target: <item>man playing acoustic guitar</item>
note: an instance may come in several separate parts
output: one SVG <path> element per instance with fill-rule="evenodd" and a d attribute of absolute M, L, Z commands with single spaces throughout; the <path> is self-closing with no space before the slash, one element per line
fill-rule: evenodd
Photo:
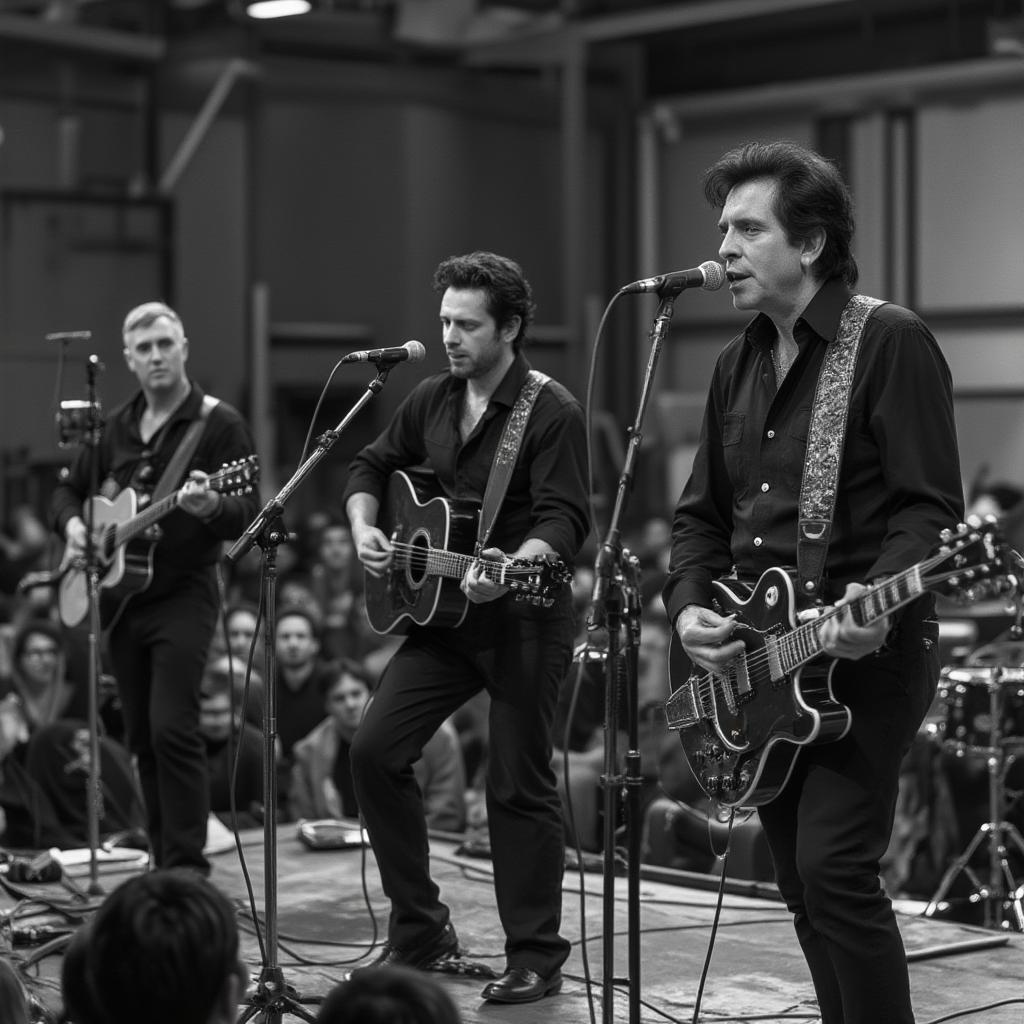
<path fill-rule="evenodd" d="M 216 625 L 219 604 L 216 571 L 222 543 L 239 535 L 258 512 L 258 497 L 250 487 L 235 495 L 209 485 L 222 465 L 252 458 L 253 442 L 247 426 L 235 409 L 206 395 L 187 377 L 188 342 L 179 316 L 162 302 L 148 302 L 128 312 L 123 327 L 124 358 L 141 389 L 106 418 L 95 456 L 103 501 L 122 497 L 128 488 L 141 497 L 168 490 L 168 512 L 161 520 L 159 539 L 128 559 L 134 597 L 117 603 L 117 615 L 109 634 L 110 656 L 121 698 L 130 749 L 137 759 L 153 859 L 158 867 L 188 867 L 206 875 L 210 867 L 203 853 L 208 815 L 208 789 L 203 738 L 199 730 L 199 696 L 207 650 Z M 66 541 L 65 563 L 84 554 L 87 540 L 83 503 L 90 499 L 90 452 L 83 448 L 62 476 L 51 501 L 55 529 Z"/>
<path fill-rule="evenodd" d="M 782 745 L 795 752 L 790 775 L 782 772 L 760 799 L 755 765 L 710 769 L 703 781 L 709 795 L 737 805 L 753 789 L 783 895 L 813 979 L 823 1024 L 910 1024 L 913 1018 L 904 948 L 889 899 L 879 885 L 879 865 L 892 829 L 900 763 L 932 699 L 939 673 L 934 600 L 928 592 L 908 598 L 918 577 L 906 578 L 866 609 L 857 605 L 866 585 L 895 576 L 919 560 L 964 515 L 949 369 L 931 333 L 913 312 L 852 294 L 858 273 L 851 251 L 853 224 L 849 192 L 832 163 L 792 143 L 751 144 L 725 154 L 705 175 L 705 196 L 719 210 L 720 250 L 735 308 L 756 314 L 716 361 L 694 468 L 675 509 L 666 608 L 687 659 L 714 682 L 688 694 L 690 720 L 707 715 L 715 700 L 730 725 L 690 757 L 696 775 L 718 758 L 727 767 L 764 702 L 777 717 L 765 724 L 793 730 L 798 744 L 829 724 L 795 699 L 787 717 L 773 701 L 793 692 L 785 678 L 787 650 L 772 637 L 748 657 L 741 609 L 716 601 L 715 578 L 730 576 L 756 587 L 762 606 L 777 609 L 795 595 L 804 605 L 825 610 L 820 622 L 794 631 L 800 644 L 837 660 L 829 684 L 817 684 L 822 706 L 847 707 L 832 742 Z M 758 578 L 775 566 L 798 570 L 788 594 L 788 573 L 762 587 Z M 891 593 L 893 613 L 876 614 Z"/>
<path fill-rule="evenodd" d="M 486 796 L 497 905 L 506 937 L 507 973 L 483 990 L 485 1000 L 526 1003 L 558 991 L 570 943 L 559 935 L 564 857 L 563 826 L 551 760 L 553 719 L 559 686 L 571 663 L 574 626 L 569 585 L 541 586 L 540 603 L 517 599 L 508 574 L 534 562 L 533 575 L 544 576 L 556 556 L 569 568 L 589 528 L 583 411 L 563 386 L 533 374 L 521 350 L 533 310 L 531 291 L 518 264 L 502 256 L 480 252 L 444 260 L 434 274 L 448 371 L 423 380 L 400 406 L 388 428 L 353 460 L 345 496 L 356 549 L 367 572 L 367 607 L 370 612 L 373 579 L 386 581 L 385 595 L 413 594 L 434 570 L 460 565 L 448 599 L 460 606 L 438 626 L 430 615 L 397 616 L 409 634 L 388 665 L 353 742 L 351 758 L 357 798 L 368 829 L 391 910 L 387 944 L 374 966 L 397 964 L 422 968 L 458 954 L 458 939 L 431 874 L 424 811 L 411 766 L 440 724 L 472 695 L 486 689 L 490 706 Z M 493 522 L 493 530 L 476 531 L 482 559 L 445 553 L 445 537 L 423 537 L 428 530 L 413 530 L 409 543 L 399 542 L 385 498 L 396 471 L 428 464 L 446 500 L 482 502 L 481 523 Z M 504 501 L 489 502 L 485 495 L 493 463 L 508 469 Z"/>

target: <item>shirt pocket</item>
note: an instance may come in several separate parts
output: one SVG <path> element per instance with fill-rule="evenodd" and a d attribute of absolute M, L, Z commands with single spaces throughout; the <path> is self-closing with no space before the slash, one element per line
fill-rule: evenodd
<path fill-rule="evenodd" d="M 749 487 L 748 472 L 749 461 L 746 449 L 743 443 L 746 417 L 743 412 L 727 412 L 724 417 L 722 429 L 722 444 L 723 458 L 730 481 L 736 494 L 741 494 Z"/>
<path fill-rule="evenodd" d="M 811 410 L 808 405 L 795 412 L 786 429 L 786 434 L 789 442 L 787 446 L 787 456 L 784 461 L 782 474 L 784 482 L 791 492 L 799 492 L 802 482 L 811 415 Z"/>

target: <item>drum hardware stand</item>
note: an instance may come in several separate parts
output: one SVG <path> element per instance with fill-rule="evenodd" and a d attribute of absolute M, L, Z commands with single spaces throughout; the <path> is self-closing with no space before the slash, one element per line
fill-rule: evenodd
<path fill-rule="evenodd" d="M 282 519 L 284 506 L 296 488 L 331 449 L 344 429 L 366 403 L 381 391 L 392 365 L 377 363 L 377 375 L 351 409 L 334 429 L 326 431 L 318 439 L 317 446 L 275 496 L 264 506 L 224 557 L 233 564 L 257 544 L 261 550 L 261 603 L 264 609 L 264 710 L 263 732 L 264 834 L 264 924 L 265 940 L 260 944 L 264 961 L 256 989 L 239 1019 L 239 1024 L 257 1017 L 268 1024 L 280 1024 L 286 1012 L 312 1023 L 317 1016 L 305 1008 L 293 987 L 287 983 L 278 961 L 277 838 L 277 810 L 278 792 L 276 767 L 277 701 L 275 642 L 276 620 L 277 547 L 288 537 Z"/>
<path fill-rule="evenodd" d="M 1008 844 L 1024 856 L 1024 838 L 1013 824 L 1005 820 L 1006 806 L 1004 789 L 1006 773 L 1010 765 L 1006 756 L 1001 717 L 1001 668 L 995 668 L 993 676 L 988 683 L 990 720 L 992 724 L 991 746 L 984 748 L 988 777 L 988 798 L 989 820 L 981 825 L 962 854 L 950 864 L 924 911 L 925 916 L 933 916 L 950 888 L 955 877 L 962 872 L 973 885 L 970 902 L 984 902 L 984 926 L 991 928 L 1006 927 L 1001 913 L 1005 908 L 1011 912 L 1014 926 L 1018 931 L 1024 931 L 1024 887 L 1014 879 L 1008 859 Z M 969 863 L 982 842 L 988 843 L 988 882 L 984 883 Z"/>

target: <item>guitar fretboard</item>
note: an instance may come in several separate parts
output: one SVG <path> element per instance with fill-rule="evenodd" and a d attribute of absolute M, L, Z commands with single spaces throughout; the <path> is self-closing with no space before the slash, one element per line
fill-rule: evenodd
<path fill-rule="evenodd" d="M 819 632 L 820 625 L 826 620 L 840 614 L 848 607 L 858 626 L 866 626 L 905 605 L 925 592 L 926 588 L 923 583 L 920 564 L 893 576 L 868 589 L 847 605 L 831 609 L 815 619 L 779 637 L 768 637 L 766 643 L 773 677 L 778 678 L 791 672 L 823 653 Z"/>

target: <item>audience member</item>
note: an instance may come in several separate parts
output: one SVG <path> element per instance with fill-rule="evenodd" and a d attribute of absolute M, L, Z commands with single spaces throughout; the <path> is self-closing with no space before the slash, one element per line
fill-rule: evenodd
<path fill-rule="evenodd" d="M 350 529 L 345 518 L 337 517 L 331 519 L 319 529 L 314 559 L 308 570 L 307 585 L 322 614 L 322 645 L 325 656 L 336 659 L 344 657 L 359 659 L 368 651 L 361 649 L 366 638 L 359 626 L 358 616 L 362 608 L 360 600 L 363 588 L 363 575 L 361 566 L 356 558 Z"/>
<path fill-rule="evenodd" d="M 10 846 L 74 848 L 88 842 L 88 789 L 91 760 L 91 739 L 86 720 L 86 693 L 66 680 L 60 630 L 49 621 L 30 621 L 14 636 L 11 676 L 0 680 L 0 806 L 3 810 L 2 840 Z M 101 798 L 99 825 L 101 836 L 132 829 L 142 825 L 142 814 L 127 752 L 115 740 L 101 733 L 99 737 Z"/>
<path fill-rule="evenodd" d="M 454 1002 L 438 980 L 422 972 L 398 966 L 388 966 L 372 972 L 361 971 L 335 986 L 324 999 L 316 1019 L 318 1024 L 460 1024 L 461 1019 Z"/>
<path fill-rule="evenodd" d="M 6 960 L 0 958 L 0 1020 L 5 1024 L 31 1024 L 28 996 L 15 968 Z"/>
<path fill-rule="evenodd" d="M 277 618 L 275 634 L 277 691 L 278 735 L 284 760 L 290 766 L 293 745 L 324 719 L 323 696 L 327 685 L 335 676 L 337 667 L 321 657 L 320 636 L 320 623 L 308 607 L 283 604 Z"/>
<path fill-rule="evenodd" d="M 248 971 L 239 958 L 239 935 L 233 908 L 223 894 L 195 872 L 185 869 L 159 869 L 127 879 L 111 893 L 90 922 L 78 930 L 69 946 L 62 969 L 62 989 L 66 1019 L 81 1024 L 226 1024 L 234 1021 L 248 983 Z"/>
<path fill-rule="evenodd" d="M 357 817 L 359 812 L 353 786 L 349 757 L 350 745 L 371 696 L 371 680 L 357 662 L 346 660 L 341 663 L 337 676 L 327 685 L 325 703 L 327 717 L 314 730 L 295 745 L 290 789 L 289 810 L 293 818 L 320 818 Z M 421 758 L 413 764 L 412 769 L 423 796 L 428 828 L 458 833 L 465 827 L 465 777 L 457 736 L 453 727 L 445 722 L 425 745 Z"/>
<path fill-rule="evenodd" d="M 200 689 L 200 730 L 205 742 L 209 775 L 211 811 L 226 825 L 231 826 L 231 798 L 233 781 L 236 824 L 241 829 L 263 823 L 263 733 L 246 717 L 244 669 L 236 663 L 233 673 L 228 657 L 222 655 L 211 660 L 206 667 Z M 256 706 L 258 712 L 263 687 L 262 678 L 251 672 L 249 695 L 257 691 Z"/>

